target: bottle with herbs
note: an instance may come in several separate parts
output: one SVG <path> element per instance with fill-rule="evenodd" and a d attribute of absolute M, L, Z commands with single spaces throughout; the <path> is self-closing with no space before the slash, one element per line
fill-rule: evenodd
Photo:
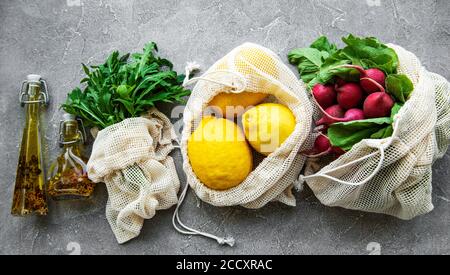
<path fill-rule="evenodd" d="M 23 216 L 34 213 L 38 215 L 46 215 L 48 211 L 45 189 L 45 179 L 42 158 L 40 128 L 39 130 L 41 106 L 48 104 L 48 96 L 46 82 L 42 79 L 40 75 L 30 74 L 22 84 L 22 88 L 20 94 L 20 104 L 26 108 L 26 118 L 19 155 L 13 198 L 11 213 L 17 216 Z"/>
<path fill-rule="evenodd" d="M 89 198 L 92 194 L 96 184 L 89 180 L 86 171 L 86 160 L 82 155 L 82 147 L 86 137 L 81 120 L 77 120 L 75 116 L 65 112 L 63 119 L 60 123 L 60 137 L 59 142 L 63 150 L 54 163 L 50 166 L 50 176 L 47 187 L 49 196 L 53 199 L 58 200 L 70 199 Z"/>

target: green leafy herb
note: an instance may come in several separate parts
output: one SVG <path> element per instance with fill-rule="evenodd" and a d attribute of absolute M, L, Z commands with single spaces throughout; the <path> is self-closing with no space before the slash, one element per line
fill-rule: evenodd
<path fill-rule="evenodd" d="M 409 78 L 405 75 L 401 74 L 390 74 L 392 75 L 388 75 L 385 81 L 386 88 L 389 93 L 392 94 L 397 101 L 404 103 L 409 97 L 414 88 L 413 84 Z"/>
<path fill-rule="evenodd" d="M 343 55 L 350 59 L 353 65 L 359 65 L 366 69 L 369 68 L 378 68 L 382 70 L 387 74 L 396 73 L 398 62 L 398 57 L 394 50 L 381 43 L 374 37 L 359 38 L 350 34 L 342 39 L 347 46 L 342 50 Z"/>
<path fill-rule="evenodd" d="M 158 46 L 152 42 L 144 46 L 143 53 L 135 53 L 131 55 L 127 54 L 120 56 L 118 51 L 114 51 L 107 59 L 104 64 L 91 66 L 81 65 L 87 77 L 82 79 L 80 83 L 85 83 L 86 87 L 82 90 L 77 87 L 69 93 L 66 101 L 61 107 L 67 112 L 79 116 L 90 126 L 95 126 L 101 129 L 121 121 L 127 118 L 139 116 L 150 107 L 154 106 L 156 102 L 182 102 L 184 96 L 190 95 L 190 91 L 181 86 L 184 75 L 179 75 L 172 70 L 173 66 L 169 60 L 161 58 L 155 55 Z"/>
<path fill-rule="evenodd" d="M 339 67 L 342 65 L 349 64 L 362 66 L 364 68 L 378 68 L 382 70 L 387 74 L 395 73 L 398 65 L 398 57 L 394 50 L 381 43 L 375 38 L 371 37 L 363 38 L 356 37 L 350 34 L 342 39 L 347 46 L 342 49 L 338 49 L 334 44 L 330 44 L 326 37 L 321 37 L 317 40 L 308 48 L 301 48 L 292 50 L 288 55 L 289 62 L 297 66 L 302 79 L 310 88 L 319 83 L 329 83 L 336 75 L 348 81 L 358 81 L 359 74 L 355 69 Z"/>
<path fill-rule="evenodd" d="M 307 48 L 303 48 L 295 49 L 289 52 L 288 57 L 290 63 L 298 65 L 297 66 L 302 79 L 306 83 L 310 83 L 312 80 L 315 84 L 319 82 L 317 75 L 322 70 L 321 68 L 326 60 L 332 55 L 336 53 L 337 49 L 336 45 L 330 43 L 326 37 L 322 36 L 315 41 Z"/>

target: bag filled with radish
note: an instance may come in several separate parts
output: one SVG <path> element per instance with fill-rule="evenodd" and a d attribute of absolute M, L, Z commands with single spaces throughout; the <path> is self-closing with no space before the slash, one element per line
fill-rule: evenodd
<path fill-rule="evenodd" d="M 300 176 L 300 183 L 305 182 L 323 204 L 370 212 L 383 213 L 403 219 L 410 219 L 418 215 L 425 214 L 433 209 L 431 197 L 432 163 L 437 159 L 443 156 L 450 142 L 450 101 L 449 84 L 446 79 L 425 69 L 415 55 L 401 47 L 393 44 L 384 45 L 375 38 L 360 38 L 350 35 L 342 39 L 346 45 L 343 49 L 338 49 L 324 37 L 319 38 L 309 48 L 295 49 L 289 53 L 289 61 L 297 65 L 302 79 L 311 91 L 311 98 L 315 104 L 314 119 L 316 123 L 310 142 L 312 149 L 302 152 L 309 157 L 304 174 Z"/>

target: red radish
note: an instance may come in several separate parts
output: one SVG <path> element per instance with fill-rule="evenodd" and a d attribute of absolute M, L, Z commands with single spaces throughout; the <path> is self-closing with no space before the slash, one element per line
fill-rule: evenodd
<path fill-rule="evenodd" d="M 334 89 L 331 85 L 316 84 L 312 89 L 312 92 L 314 97 L 318 103 L 322 108 L 327 108 L 334 104 L 336 100 L 336 93 Z"/>
<path fill-rule="evenodd" d="M 395 103 L 393 99 L 390 95 L 386 93 L 384 88 L 378 83 L 372 79 L 368 78 L 364 78 L 369 82 L 377 86 L 380 92 L 371 93 L 365 100 L 363 105 L 363 109 L 365 117 L 370 118 L 385 117 L 389 116 L 392 108 Z"/>
<path fill-rule="evenodd" d="M 369 95 L 366 99 L 363 107 L 364 115 L 368 118 L 388 117 L 394 104 L 394 101 L 390 95 L 384 92 L 376 92 Z"/>
<path fill-rule="evenodd" d="M 361 86 L 368 94 L 379 91 L 379 86 L 375 85 L 370 81 L 369 81 L 364 78 L 368 78 L 371 79 L 375 81 L 379 84 L 384 86 L 385 84 L 385 74 L 381 70 L 374 68 L 370 69 L 365 70 L 365 75 L 364 77 L 360 77 L 360 84 Z"/>
<path fill-rule="evenodd" d="M 309 155 L 305 155 L 308 157 L 314 158 L 329 154 L 332 150 L 332 148 L 329 140 L 328 137 L 323 134 L 320 134 L 316 139 L 314 142 L 314 146 L 311 152 L 313 153 Z"/>
<path fill-rule="evenodd" d="M 324 115 L 322 118 L 317 121 L 316 125 L 329 124 L 331 124 L 337 122 L 337 119 L 342 118 L 343 118 L 345 114 L 345 110 L 339 105 L 334 105 L 330 107 L 329 107 L 325 110 L 324 110 L 321 108 L 320 108 Z"/>
<path fill-rule="evenodd" d="M 326 109 L 324 112 L 324 116 L 316 123 L 317 125 L 328 124 L 332 124 L 338 122 L 345 122 L 357 120 L 361 120 L 365 118 L 363 110 L 355 108 L 350 109 L 345 112 L 343 116 L 342 114 L 343 110 L 339 105 L 334 105 Z M 339 106 L 340 107 L 335 107 L 335 106 Z M 331 115 L 331 114 L 335 114 L 336 115 Z"/>
<path fill-rule="evenodd" d="M 314 151 L 318 153 L 322 153 L 327 151 L 330 149 L 331 145 L 329 139 L 325 135 L 321 134 L 316 138 L 316 139 L 314 143 Z"/>
<path fill-rule="evenodd" d="M 347 110 L 345 113 L 344 118 L 340 119 L 339 121 L 345 122 L 357 120 L 361 120 L 365 118 L 363 110 L 355 108 L 354 108 Z"/>
<path fill-rule="evenodd" d="M 336 90 L 338 94 L 337 95 L 337 101 L 340 106 L 345 109 L 350 109 L 358 106 L 361 102 L 363 98 L 363 93 L 359 85 L 355 83 L 347 83 L 338 87 Z"/>
<path fill-rule="evenodd" d="M 331 148 L 331 152 L 338 156 L 342 155 L 343 154 L 347 152 L 345 151 L 339 147 L 332 146 L 334 147 Z"/>
<path fill-rule="evenodd" d="M 330 154 L 331 153 L 335 154 L 335 155 L 339 156 L 345 153 L 345 151 L 338 147 L 332 146 L 327 136 L 321 133 L 320 134 L 316 139 L 314 143 L 314 146 L 312 150 L 313 154 L 309 155 L 306 155 L 307 157 L 314 158 Z"/>
<path fill-rule="evenodd" d="M 339 86 L 341 86 L 347 83 L 345 80 L 339 77 L 336 77 L 335 85 L 338 87 Z"/>
<path fill-rule="evenodd" d="M 372 68 L 364 70 L 361 66 L 351 65 L 343 65 L 342 67 L 350 68 L 354 68 L 360 72 L 360 84 L 364 91 L 369 94 L 375 92 L 379 91 L 379 86 L 376 85 L 372 82 L 367 80 L 367 78 L 374 80 L 374 81 L 383 86 L 385 85 L 385 76 L 384 72 L 379 69 L 375 68 Z"/>

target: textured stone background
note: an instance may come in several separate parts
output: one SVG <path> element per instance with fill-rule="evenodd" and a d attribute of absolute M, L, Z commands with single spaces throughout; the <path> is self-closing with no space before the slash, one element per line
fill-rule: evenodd
<path fill-rule="evenodd" d="M 181 71 L 186 61 L 196 60 L 206 68 L 234 47 L 246 41 L 259 43 L 270 48 L 285 58 L 291 48 L 305 46 L 318 36 L 324 34 L 334 41 L 349 33 L 379 37 L 382 41 L 396 43 L 416 53 L 428 69 L 449 78 L 450 4 L 447 0 L 407 1 L 375 0 L 345 1 L 273 1 L 212 1 L 208 0 L 192 1 L 169 0 L 159 1 L 108 1 L 64 0 L 24 1 L 0 0 L 0 7 L 0 126 L 0 178 L 0 253 L 49 254 L 69 254 L 73 243 L 78 243 L 82 254 L 104 253 L 119 254 L 223 254 L 261 253 L 284 254 L 323 253 L 344 254 L 368 254 L 367 246 L 371 241 L 381 244 L 381 253 L 450 254 L 450 194 L 449 175 L 450 153 L 434 164 L 433 175 L 433 193 L 434 211 L 411 221 L 402 221 L 391 217 L 322 206 L 308 189 L 297 196 L 298 207 L 292 208 L 275 203 L 256 211 L 239 207 L 215 208 L 199 201 L 190 193 L 181 214 L 189 225 L 220 235 L 233 235 L 237 240 L 236 247 L 221 247 L 212 241 L 197 237 L 186 237 L 175 232 L 171 225 L 172 209 L 159 212 L 153 219 L 146 221 L 140 236 L 125 245 L 118 245 L 105 218 L 106 191 L 103 185 L 98 186 L 92 201 L 51 203 L 50 216 L 43 218 L 15 218 L 10 215 L 11 197 L 24 118 L 24 113 L 17 101 L 18 86 L 28 73 L 39 73 L 48 80 L 52 102 L 44 117 L 45 142 L 51 159 L 59 151 L 55 141 L 60 114 L 57 107 L 82 77 L 81 62 L 93 63 L 102 61 L 111 50 L 137 51 L 149 40 L 158 42 L 161 54 L 174 61 L 177 70 Z M 168 115 L 172 106 L 160 106 Z M 179 151 L 173 156 L 181 163 Z M 180 170 L 180 178 L 184 184 L 184 173 Z"/>

